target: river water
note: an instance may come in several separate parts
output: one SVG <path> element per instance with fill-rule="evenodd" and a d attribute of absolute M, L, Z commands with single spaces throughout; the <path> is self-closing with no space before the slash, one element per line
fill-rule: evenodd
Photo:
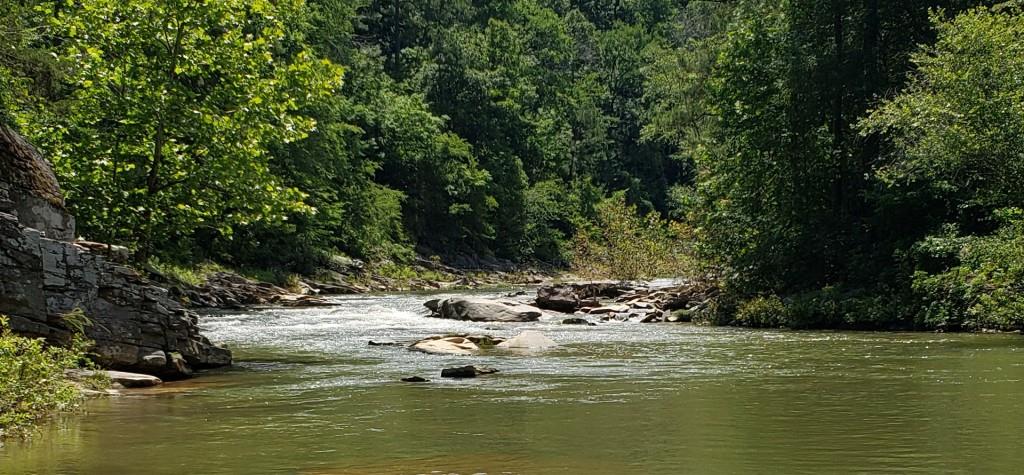
<path fill-rule="evenodd" d="M 477 324 L 426 318 L 422 304 L 427 295 L 402 295 L 338 297 L 337 306 L 313 309 L 273 309 L 206 317 L 202 322 L 212 340 L 226 342 L 235 352 L 237 366 L 143 395 L 89 401 L 81 413 L 60 417 L 27 442 L 9 441 L 0 450 L 0 474 L 288 474 L 523 473 L 527 474 L 828 473 L 899 472 L 938 473 L 1024 473 L 1024 337 L 1013 335 L 761 331 L 673 324 L 610 323 L 588 328 L 548 322 L 524 324 Z M 425 355 L 400 348 L 367 346 L 368 340 L 407 340 L 451 331 L 511 336 L 524 329 L 539 329 L 561 346 L 537 355 L 496 353 L 471 357 Z M 440 379 L 441 367 L 483 363 L 502 372 L 472 380 Z M 433 380 L 422 384 L 401 383 L 398 379 L 415 374 Z"/>

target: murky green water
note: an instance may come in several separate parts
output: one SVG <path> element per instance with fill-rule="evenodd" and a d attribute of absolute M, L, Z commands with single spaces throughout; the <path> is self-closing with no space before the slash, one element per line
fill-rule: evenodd
<path fill-rule="evenodd" d="M 600 474 L 912 472 L 927 473 L 1024 473 L 1024 337 L 1016 335 L 959 335 L 756 331 L 674 325 L 606 324 L 595 327 L 562 326 L 552 323 L 505 325 L 460 323 L 421 317 L 423 296 L 347 297 L 334 308 L 279 310 L 207 318 L 204 323 L 212 337 L 235 348 L 238 367 L 165 388 L 157 395 L 99 400 L 88 403 L 85 414 L 63 417 L 28 442 L 10 442 L 0 449 L 0 473 L 121 474 L 208 474 L 567 473 Z M 368 340 L 403 339 L 450 331 L 469 331 L 511 336 L 524 328 L 540 329 L 563 346 L 543 354 L 442 357 L 366 345 Z M 471 363 L 498 367 L 502 373 L 474 380 L 440 380 L 441 367 Z M 399 383 L 398 378 L 413 375 L 431 378 L 427 384 Z"/>

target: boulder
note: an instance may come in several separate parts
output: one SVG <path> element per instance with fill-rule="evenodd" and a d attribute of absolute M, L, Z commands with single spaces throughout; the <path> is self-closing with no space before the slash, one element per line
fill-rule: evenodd
<path fill-rule="evenodd" d="M 529 322 L 538 320 L 543 314 L 535 308 L 515 302 L 495 300 L 464 298 L 449 298 L 436 303 L 437 310 L 433 312 L 432 317 L 480 322 Z"/>
<path fill-rule="evenodd" d="M 571 287 L 567 286 L 551 286 L 547 287 L 542 287 L 537 290 L 536 307 L 566 313 L 570 313 L 576 311 L 580 306 L 580 301 Z"/>
<path fill-rule="evenodd" d="M 298 296 L 291 296 L 283 297 L 276 301 L 276 304 L 287 307 L 323 307 L 334 306 L 337 304 L 322 298 L 309 295 L 300 295 Z"/>
<path fill-rule="evenodd" d="M 493 374 L 498 372 L 498 370 L 490 367 L 479 367 L 470 365 L 468 366 L 448 368 L 442 369 L 441 377 L 450 378 L 474 378 L 480 375 Z"/>
<path fill-rule="evenodd" d="M 629 286 L 613 283 L 577 283 L 573 284 L 559 284 L 541 287 L 537 289 L 536 307 L 566 313 L 571 313 L 583 307 L 599 305 L 598 298 L 612 298 L 620 296 L 631 290 Z"/>
<path fill-rule="evenodd" d="M 653 310 L 645 314 L 643 313 L 638 314 L 638 316 L 640 323 L 651 323 L 662 322 L 664 315 L 662 311 L 658 310 Z"/>
<path fill-rule="evenodd" d="M 432 337 L 415 342 L 409 348 L 413 350 L 430 354 L 449 355 L 472 355 L 480 352 L 480 347 L 472 341 L 462 336 L 451 336 L 447 337 Z"/>
<path fill-rule="evenodd" d="M 558 344 L 540 332 L 528 330 L 523 332 L 516 336 L 508 340 L 497 345 L 497 348 L 503 349 L 534 350 L 541 350 L 557 346 Z"/>
<path fill-rule="evenodd" d="M 400 378 L 402 382 L 413 383 L 420 383 L 429 382 L 429 380 L 418 376 L 413 376 L 411 377 Z"/>

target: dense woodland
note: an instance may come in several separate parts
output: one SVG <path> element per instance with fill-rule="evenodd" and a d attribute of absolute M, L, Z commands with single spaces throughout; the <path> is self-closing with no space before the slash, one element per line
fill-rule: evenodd
<path fill-rule="evenodd" d="M 691 258 L 677 271 L 715 278 L 724 291 L 703 320 L 757 326 L 948 329 L 1019 329 L 1024 323 L 1024 16 L 1016 3 L 951 0 L 490 0 L 0 0 L 0 119 L 23 132 L 54 162 L 84 238 L 129 245 L 140 260 L 274 267 L 310 274 L 344 256 L 401 262 L 416 256 L 483 256 L 560 267 L 589 254 L 587 243 L 615 231 L 620 241 L 687 250 Z"/>

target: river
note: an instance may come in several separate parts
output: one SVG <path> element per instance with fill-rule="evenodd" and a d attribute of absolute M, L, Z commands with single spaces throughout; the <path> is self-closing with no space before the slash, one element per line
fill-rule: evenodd
<path fill-rule="evenodd" d="M 917 472 L 922 473 L 1024 473 L 1024 338 L 1018 335 L 762 331 L 677 324 L 610 323 L 589 327 L 545 323 L 517 324 L 477 324 L 426 318 L 421 294 L 340 297 L 337 306 L 312 309 L 270 309 L 204 317 L 202 324 L 213 341 L 223 341 L 235 351 L 236 367 L 171 385 L 147 395 L 91 400 L 80 413 L 59 417 L 28 441 L 9 441 L 0 450 L 0 474 L 283 474 L 496 473 L 669 474 Z M 368 340 L 407 340 L 451 331 L 511 336 L 526 328 L 540 330 L 561 345 L 554 350 L 529 355 L 496 353 L 475 357 L 446 357 L 411 352 L 402 348 L 367 346 Z M 500 373 L 471 380 L 440 379 L 441 367 L 479 363 L 501 369 Z M 433 380 L 427 384 L 401 383 L 398 379 L 415 374 Z"/>

